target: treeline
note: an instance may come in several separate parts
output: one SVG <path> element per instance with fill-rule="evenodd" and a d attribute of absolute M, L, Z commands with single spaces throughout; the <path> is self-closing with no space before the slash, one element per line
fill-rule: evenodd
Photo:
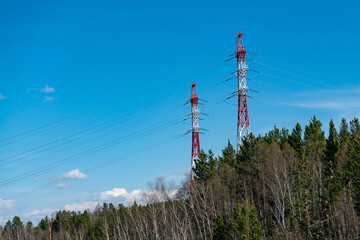
<path fill-rule="evenodd" d="M 191 189 L 189 180 L 173 190 L 160 180 L 156 181 L 153 187 L 145 196 L 147 204 L 142 206 L 135 203 L 130 207 L 105 203 L 94 210 L 81 212 L 57 211 L 51 218 L 45 217 L 35 228 L 30 221 L 24 226 L 19 217 L 15 217 L 0 229 L 0 238 L 5 240 L 16 239 L 49 239 L 51 230 L 52 239 L 104 239 L 108 240 L 123 239 L 263 239 L 360 239 L 360 124 L 357 117 L 348 124 L 344 118 L 338 129 L 330 122 L 326 138 L 322 127 L 322 123 L 314 117 L 303 130 L 299 123 L 291 130 L 275 128 L 263 136 L 251 136 L 243 140 L 241 150 L 237 154 L 230 142 L 216 158 L 210 149 L 206 154 L 203 150 L 195 168 L 195 180 Z"/>

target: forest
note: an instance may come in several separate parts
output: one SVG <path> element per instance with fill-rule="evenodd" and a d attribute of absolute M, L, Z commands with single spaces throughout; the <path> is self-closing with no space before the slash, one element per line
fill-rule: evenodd
<path fill-rule="evenodd" d="M 35 239 L 69 240 L 94 239 L 114 240 L 119 239 L 211 239 L 215 240 L 230 239 L 360 239 L 360 124 L 357 118 L 349 121 L 342 119 L 340 126 L 336 127 L 331 119 L 325 135 L 322 123 L 314 116 L 303 129 L 298 122 L 292 130 L 275 127 L 263 136 L 251 135 L 243 140 L 241 150 L 237 153 L 229 141 L 219 156 L 215 156 L 211 150 L 202 151 L 194 169 L 195 177 L 193 182 L 188 179 L 178 186 L 172 186 L 160 179 L 156 180 L 146 195 L 146 204 L 134 203 L 131 207 L 120 204 L 104 203 L 93 210 L 87 210 L 82 212 L 58 211 L 44 218 L 35 226 L 30 222 L 24 223 L 17 215 L 0 228 L 0 238 L 4 240 Z"/>

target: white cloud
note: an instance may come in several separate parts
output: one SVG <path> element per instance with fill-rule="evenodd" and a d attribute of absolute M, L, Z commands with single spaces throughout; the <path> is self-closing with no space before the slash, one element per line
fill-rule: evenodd
<path fill-rule="evenodd" d="M 55 88 L 50 87 L 46 84 L 45 83 L 45 87 L 40 89 L 41 92 L 47 93 L 51 93 L 55 91 Z"/>
<path fill-rule="evenodd" d="M 15 200 L 8 200 L 0 199 L 0 225 L 4 225 L 6 222 L 7 221 L 11 219 L 14 214 L 15 208 Z"/>
<path fill-rule="evenodd" d="M 2 214 L 7 211 L 10 210 L 14 209 L 15 201 L 16 200 L 8 200 L 0 199 L 0 214 Z"/>
<path fill-rule="evenodd" d="M 87 176 L 84 172 L 83 174 L 79 169 L 75 169 L 65 173 L 58 177 L 58 179 L 82 179 L 87 178 Z"/>
<path fill-rule="evenodd" d="M 48 209 L 38 210 L 36 209 L 32 211 L 25 214 L 24 213 L 24 217 L 29 218 L 34 218 L 39 219 L 45 217 L 46 215 L 50 216 L 53 212 L 56 212 L 52 209 L 50 209 L 46 208 Z"/>
<path fill-rule="evenodd" d="M 100 196 L 101 196 L 100 199 L 106 200 L 108 196 L 115 197 L 121 196 L 125 196 L 129 193 L 125 190 L 127 189 L 121 188 L 114 188 L 113 190 L 109 190 L 109 191 L 102 192 Z"/>
<path fill-rule="evenodd" d="M 100 203 L 97 201 L 87 201 L 79 203 L 66 204 L 64 207 L 65 210 L 68 211 L 78 211 L 91 210 L 95 209 L 95 207 Z"/>
<path fill-rule="evenodd" d="M 114 189 L 102 192 L 95 195 L 91 201 L 87 201 L 76 203 L 66 204 L 64 207 L 65 210 L 70 211 L 75 211 L 94 210 L 98 204 L 100 204 L 103 202 L 111 202 L 115 204 L 120 203 L 124 204 L 126 206 L 131 206 L 135 201 L 139 204 L 146 204 L 147 200 L 146 191 L 140 190 L 134 190 L 130 193 L 125 190 L 127 189 L 121 188 L 114 188 Z"/>
<path fill-rule="evenodd" d="M 59 189 L 64 189 L 69 188 L 68 184 L 66 183 L 60 183 L 56 185 L 56 188 Z"/>
<path fill-rule="evenodd" d="M 0 94 L 0 100 L 6 100 L 4 99 L 8 98 L 1 93 Z"/>
<path fill-rule="evenodd" d="M 133 191 L 129 193 L 123 188 L 114 188 L 114 189 L 107 191 L 101 192 L 97 198 L 101 201 L 114 201 L 119 202 L 125 205 L 130 205 L 135 201 L 136 201 L 141 204 L 146 202 L 146 192 L 142 190 L 133 190 Z"/>

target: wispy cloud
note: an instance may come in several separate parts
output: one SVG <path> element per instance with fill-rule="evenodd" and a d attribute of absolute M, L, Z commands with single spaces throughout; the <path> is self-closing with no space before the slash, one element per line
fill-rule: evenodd
<path fill-rule="evenodd" d="M 8 98 L 1 93 L 0 94 L 0 100 L 6 100 L 4 99 Z"/>
<path fill-rule="evenodd" d="M 54 100 L 54 97 L 50 97 L 46 96 L 45 98 L 44 96 L 44 102 L 50 102 Z"/>
<path fill-rule="evenodd" d="M 40 89 L 41 92 L 47 93 L 51 93 L 55 91 L 55 88 L 51 87 L 46 84 L 45 83 L 45 87 Z"/>
<path fill-rule="evenodd" d="M 306 108 L 319 109 L 330 109 L 339 110 L 343 109 L 360 108 L 360 102 L 358 101 L 350 100 L 348 101 L 337 101 L 339 102 L 333 101 L 329 101 L 317 102 L 315 101 L 310 103 L 308 102 L 296 102 L 285 104 L 291 106 Z"/>
<path fill-rule="evenodd" d="M 87 175 L 79 170 L 80 169 L 75 169 L 73 170 L 72 170 L 63 174 L 62 175 L 57 177 L 57 179 L 83 179 L 87 178 Z"/>
<path fill-rule="evenodd" d="M 28 88 L 27 87 L 26 92 L 37 91 L 37 90 L 38 89 L 34 88 L 30 87 L 32 88 Z"/>
<path fill-rule="evenodd" d="M 65 189 L 69 188 L 69 185 L 68 184 L 63 182 L 64 183 L 58 183 L 56 186 L 57 189 Z"/>
<path fill-rule="evenodd" d="M 46 208 L 48 209 L 38 210 L 36 209 L 32 211 L 25 214 L 24 215 L 25 217 L 30 218 L 40 218 L 38 219 L 42 218 L 47 215 L 51 215 L 54 212 L 56 212 L 52 209 L 50 209 Z"/>

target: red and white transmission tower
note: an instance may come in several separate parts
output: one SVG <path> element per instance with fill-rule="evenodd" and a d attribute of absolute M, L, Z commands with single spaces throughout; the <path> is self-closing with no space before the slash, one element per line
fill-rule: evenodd
<path fill-rule="evenodd" d="M 191 167 L 191 181 L 192 183 L 194 179 L 194 175 L 193 170 L 195 164 L 195 160 L 199 158 L 200 153 L 199 132 L 200 129 L 199 124 L 199 116 L 200 112 L 198 108 L 198 101 L 199 99 L 196 93 L 196 84 L 192 82 L 192 88 L 190 101 L 191 103 L 191 108 L 192 128 L 192 146 Z"/>
<path fill-rule="evenodd" d="M 249 116 L 248 111 L 247 98 L 247 94 L 248 88 L 246 82 L 246 74 L 248 70 L 248 67 L 245 62 L 245 58 L 246 50 L 243 45 L 242 35 L 243 33 L 241 30 L 237 35 L 237 48 L 235 54 L 237 61 L 237 71 L 235 76 L 238 78 L 238 89 L 237 93 L 238 97 L 238 110 L 237 133 L 237 151 L 239 152 L 241 144 L 241 140 L 243 136 L 249 136 L 250 132 Z"/>

